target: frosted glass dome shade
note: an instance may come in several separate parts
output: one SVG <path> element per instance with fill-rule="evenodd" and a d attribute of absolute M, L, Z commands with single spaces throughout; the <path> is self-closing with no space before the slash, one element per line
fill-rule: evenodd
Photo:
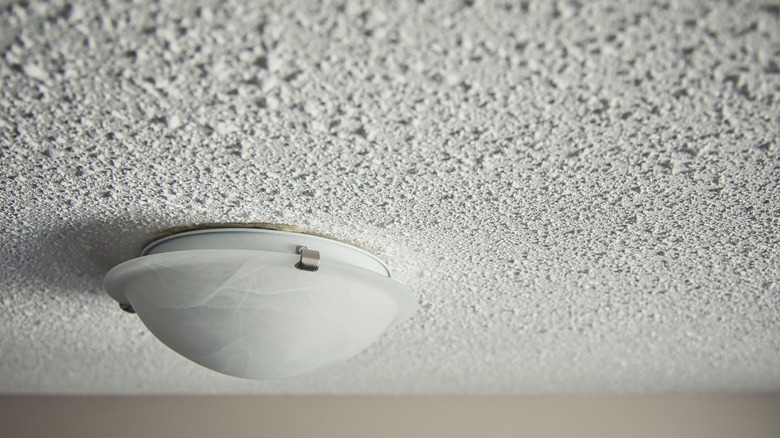
<path fill-rule="evenodd" d="M 132 307 L 146 326 L 158 339 L 183 356 L 208 368 L 233 376 L 255 379 L 274 379 L 296 376 L 347 360 L 373 343 L 387 328 L 409 318 L 415 312 L 416 304 L 407 288 L 391 279 L 381 262 L 361 250 L 325 238 L 268 230 L 205 230 L 176 236 L 177 242 L 165 241 L 144 252 L 148 254 L 121 264 L 109 271 L 105 280 L 106 291 L 121 304 Z M 306 247 L 319 250 L 320 258 L 316 272 L 302 269 L 298 242 L 306 243 Z M 243 242 L 237 245 L 231 239 Z"/>

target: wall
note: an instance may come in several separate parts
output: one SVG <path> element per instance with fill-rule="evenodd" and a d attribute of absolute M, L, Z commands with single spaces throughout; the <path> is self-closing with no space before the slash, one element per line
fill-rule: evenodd
<path fill-rule="evenodd" d="M 256 436 L 287 437 L 317 436 L 322 437 L 460 437 L 503 436 L 654 437 L 757 437 L 776 438 L 780 433 L 780 397 L 683 397 L 661 396 L 629 397 L 353 397 L 239 397 L 51 397 L 15 396 L 0 398 L 0 434 L 7 437 L 143 437 Z"/>

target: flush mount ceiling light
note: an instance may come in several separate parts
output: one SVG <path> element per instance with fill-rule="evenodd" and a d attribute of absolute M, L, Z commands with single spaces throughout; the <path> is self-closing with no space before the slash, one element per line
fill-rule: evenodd
<path fill-rule="evenodd" d="M 343 243 L 317 236 L 264 229 L 224 228 L 181 233 L 154 242 L 145 248 L 140 256 L 110 269 L 105 278 L 105 289 L 125 310 L 137 313 L 144 324 L 163 343 L 186 358 L 215 371 L 234 376 L 253 379 L 273 379 L 291 377 L 320 369 L 349 359 L 373 343 L 386 329 L 411 317 L 418 306 L 408 289 L 390 278 L 390 273 L 383 263 L 365 251 Z"/>

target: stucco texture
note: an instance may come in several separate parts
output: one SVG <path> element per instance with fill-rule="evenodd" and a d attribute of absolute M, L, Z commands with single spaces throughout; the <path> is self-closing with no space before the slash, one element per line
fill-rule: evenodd
<path fill-rule="evenodd" d="M 0 1 L 0 392 L 72 394 L 480 394 L 714 392 L 780 392 L 780 4 L 771 2 L 679 1 L 575 1 L 203 2 L 106 0 L 101 2 Z M 173 228 L 217 223 L 264 223 L 293 225 L 358 244 L 386 260 L 395 278 L 413 291 L 421 307 L 417 315 L 349 362 L 314 374 L 282 381 L 250 381 L 223 376 L 193 364 L 160 344 L 135 316 L 123 313 L 102 289 L 102 276 L 114 265 L 137 256 L 145 243 Z"/>

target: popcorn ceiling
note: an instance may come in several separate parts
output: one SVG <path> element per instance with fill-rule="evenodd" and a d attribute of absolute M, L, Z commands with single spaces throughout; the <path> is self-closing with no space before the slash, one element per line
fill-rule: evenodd
<path fill-rule="evenodd" d="M 0 2 L 0 226 L 0 305 L 0 390 L 5 393 L 101 394 L 223 393 L 240 394 L 520 394 L 578 392 L 777 392 L 780 385 L 780 5 L 768 2 L 650 1 L 628 3 L 605 1 L 190 2 L 110 0 L 103 2 Z M 351 241 L 385 258 L 397 279 L 412 288 L 422 305 L 420 313 L 349 363 L 293 380 L 256 382 L 221 376 L 183 359 L 156 341 L 135 316 L 124 314 L 102 290 L 102 276 L 111 266 L 136 256 L 145 243 L 172 228 L 224 222 L 287 224 Z"/>

